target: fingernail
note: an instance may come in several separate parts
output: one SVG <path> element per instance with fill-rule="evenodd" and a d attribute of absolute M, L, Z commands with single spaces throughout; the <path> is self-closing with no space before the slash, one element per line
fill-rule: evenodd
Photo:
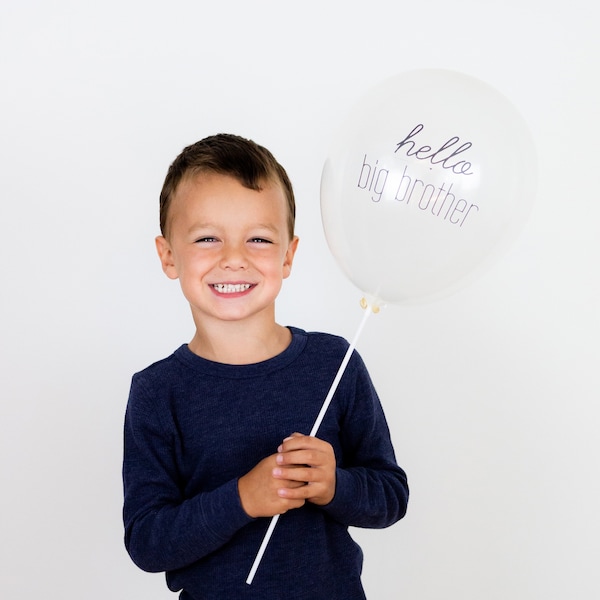
<path fill-rule="evenodd" d="M 274 468 L 272 472 L 274 476 L 280 476 L 282 474 L 282 470 L 278 468 Z"/>
<path fill-rule="evenodd" d="M 276 462 L 279 464 L 283 464 L 283 460 L 284 460 L 282 455 L 280 454 L 278 454 L 276 458 Z"/>

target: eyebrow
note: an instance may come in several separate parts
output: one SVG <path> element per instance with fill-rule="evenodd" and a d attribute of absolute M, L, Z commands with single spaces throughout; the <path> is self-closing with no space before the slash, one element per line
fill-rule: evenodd
<path fill-rule="evenodd" d="M 196 231 L 208 230 L 213 229 L 221 229 L 221 226 L 215 223 L 209 222 L 204 222 L 202 223 L 196 223 L 190 226 L 187 231 L 188 233 L 192 233 Z M 279 232 L 279 228 L 273 224 L 262 223 L 252 224 L 249 229 L 254 230 L 254 229 L 271 231 L 275 233 Z M 287 231 L 287 227 L 284 227 L 285 231 Z"/>

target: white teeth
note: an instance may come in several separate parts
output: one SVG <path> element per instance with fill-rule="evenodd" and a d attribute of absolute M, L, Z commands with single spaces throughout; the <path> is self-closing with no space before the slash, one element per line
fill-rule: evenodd
<path fill-rule="evenodd" d="M 220 293 L 226 294 L 231 293 L 237 293 L 245 291 L 251 287 L 251 284 L 247 283 L 242 284 L 213 284 L 214 289 Z"/>

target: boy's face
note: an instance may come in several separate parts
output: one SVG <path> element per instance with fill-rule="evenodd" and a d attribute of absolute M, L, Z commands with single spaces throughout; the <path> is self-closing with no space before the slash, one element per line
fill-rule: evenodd
<path fill-rule="evenodd" d="M 274 322 L 274 301 L 281 288 L 282 280 L 289 276 L 298 240 L 289 238 L 287 219 L 287 203 L 281 185 L 266 181 L 261 192 L 246 188 L 232 177 L 213 173 L 203 173 L 183 180 L 176 190 L 169 209 L 168 239 L 161 236 L 155 240 L 164 272 L 172 279 L 179 279 L 184 295 L 189 302 L 195 319 L 215 319 L 223 321 L 263 318 Z"/>

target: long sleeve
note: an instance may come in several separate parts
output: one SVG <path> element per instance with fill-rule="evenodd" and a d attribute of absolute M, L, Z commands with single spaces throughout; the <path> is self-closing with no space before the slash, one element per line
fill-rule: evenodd
<path fill-rule="evenodd" d="M 141 384 L 134 377 L 125 421 L 124 458 L 123 471 L 125 498 L 124 505 L 125 545 L 133 560 L 141 569 L 158 572 L 182 568 L 198 560 L 223 545 L 242 527 L 253 520 L 243 511 L 237 490 L 237 478 L 233 478 L 215 489 L 201 492 L 186 498 L 174 448 L 180 444 L 175 426 L 164 409 L 152 405 Z"/>
<path fill-rule="evenodd" d="M 336 491 L 333 501 L 323 508 L 331 517 L 348 526 L 375 528 L 387 527 L 402 518 L 406 513 L 409 493 L 406 474 L 397 464 L 386 419 L 378 397 L 367 371 L 360 357 L 355 353 L 349 366 L 350 372 L 340 393 L 347 397 L 347 412 L 343 417 L 344 426 L 340 434 L 341 449 L 336 472 Z"/>

